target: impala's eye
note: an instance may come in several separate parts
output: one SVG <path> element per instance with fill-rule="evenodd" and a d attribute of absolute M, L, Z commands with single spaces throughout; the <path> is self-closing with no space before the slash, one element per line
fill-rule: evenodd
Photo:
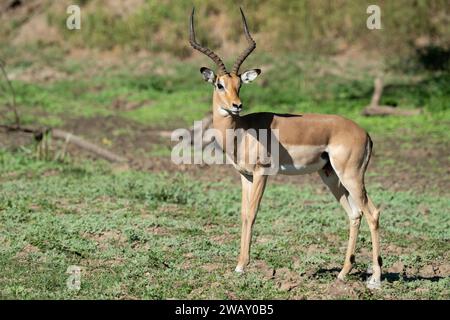
<path fill-rule="evenodd" d="M 221 83 L 217 83 L 217 87 L 219 90 L 223 90 L 224 88 L 222 84 Z"/>

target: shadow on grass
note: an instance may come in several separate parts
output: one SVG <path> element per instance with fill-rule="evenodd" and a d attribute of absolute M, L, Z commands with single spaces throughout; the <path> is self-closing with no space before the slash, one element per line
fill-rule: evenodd
<path fill-rule="evenodd" d="M 388 282 L 402 281 L 409 282 L 420 281 L 427 280 L 433 282 L 437 282 L 446 278 L 445 276 L 432 276 L 426 277 L 417 275 L 409 276 L 406 275 L 401 273 L 386 273 L 382 275 L 382 280 L 386 280 Z"/>
<path fill-rule="evenodd" d="M 390 272 L 386 273 L 382 273 L 382 281 L 386 281 L 390 283 L 397 281 L 411 282 L 418 281 L 426 281 L 437 282 L 448 277 L 443 276 L 423 276 L 417 275 L 409 276 L 402 273 L 397 273 Z M 315 272 L 312 276 L 317 278 L 333 276 L 337 277 L 340 271 L 340 268 L 321 268 Z M 360 278 L 363 281 L 367 280 L 370 274 L 365 271 L 357 271 L 349 275 Z"/>

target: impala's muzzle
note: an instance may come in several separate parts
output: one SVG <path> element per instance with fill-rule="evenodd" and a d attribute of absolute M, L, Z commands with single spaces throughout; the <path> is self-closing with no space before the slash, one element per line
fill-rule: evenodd
<path fill-rule="evenodd" d="M 232 114 L 239 114 L 242 110 L 242 104 L 237 104 L 233 103 L 232 106 L 232 108 L 230 110 Z"/>

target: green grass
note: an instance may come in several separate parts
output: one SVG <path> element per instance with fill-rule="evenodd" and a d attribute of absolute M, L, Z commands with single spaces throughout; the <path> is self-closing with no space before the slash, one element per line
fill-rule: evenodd
<path fill-rule="evenodd" d="M 4 299 L 25 299 L 210 298 L 329 298 L 328 288 L 336 274 L 320 271 L 339 267 L 342 262 L 347 235 L 347 223 L 344 213 L 328 193 L 319 193 L 312 188 L 299 188 L 294 185 L 269 184 L 256 224 L 250 271 L 240 276 L 233 273 L 238 251 L 240 193 L 237 181 L 202 182 L 182 174 L 150 174 L 134 171 L 113 173 L 109 166 L 87 162 L 63 164 L 33 160 L 24 154 L 0 151 L 0 297 Z M 381 216 L 382 245 L 385 269 L 400 261 L 408 268 L 420 269 L 429 264 L 448 264 L 449 241 L 450 237 L 449 198 L 436 198 L 431 194 L 395 193 L 379 188 L 368 188 L 374 201 L 385 206 Z M 388 274 L 381 291 L 370 292 L 358 285 L 352 298 L 449 299 L 449 277 L 411 277 L 401 274 Z M 289 291 L 281 290 L 276 280 L 268 280 L 257 266 L 262 263 L 274 269 L 286 268 L 295 275 L 296 287 Z M 67 267 L 74 265 L 82 267 L 81 290 L 76 292 L 66 289 Z M 358 250 L 370 247 L 370 235 L 364 223 L 358 242 Z M 371 260 L 367 254 L 357 254 L 357 270 L 364 271 Z M 363 282 L 359 273 L 350 276 L 350 284 L 356 285 Z M 391 245 L 401 249 L 401 253 L 393 254 Z M 425 216 L 418 206 L 428 207 Z M 343 293 L 332 298 L 350 297 Z"/>

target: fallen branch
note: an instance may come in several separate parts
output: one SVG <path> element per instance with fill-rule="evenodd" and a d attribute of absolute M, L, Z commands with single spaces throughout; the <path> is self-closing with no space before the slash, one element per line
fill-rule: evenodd
<path fill-rule="evenodd" d="M 374 81 L 374 93 L 373 93 L 370 105 L 374 107 L 379 105 L 379 101 L 380 102 L 383 89 L 383 82 L 381 78 L 380 77 L 376 77 Z"/>
<path fill-rule="evenodd" d="M 409 109 L 397 108 L 390 106 L 368 106 L 362 111 L 362 115 L 367 116 L 386 116 L 390 115 L 405 116 L 409 116 L 418 115 L 422 113 L 422 109 Z"/>
<path fill-rule="evenodd" d="M 53 138 L 57 139 L 61 139 L 67 141 L 67 143 L 71 143 L 85 150 L 95 154 L 98 156 L 111 162 L 123 163 L 128 161 L 128 159 L 124 157 L 118 155 L 110 151 L 100 147 L 86 140 L 71 133 L 58 129 L 52 129 L 51 132 Z"/>
<path fill-rule="evenodd" d="M 410 109 L 398 108 L 391 106 L 380 106 L 379 103 L 380 102 L 383 90 L 383 82 L 381 78 L 377 77 L 374 82 L 374 92 L 372 96 L 370 105 L 364 108 L 361 115 L 368 116 L 385 116 L 392 115 L 405 116 L 409 116 L 418 115 L 422 113 L 422 109 Z"/>
<path fill-rule="evenodd" d="M 67 143 L 71 143 L 82 149 L 92 153 L 103 159 L 107 160 L 111 162 L 122 163 L 128 162 L 127 158 L 120 156 L 112 152 L 92 143 L 82 138 L 64 130 L 48 128 L 42 128 L 28 127 L 18 126 L 0 125 L 0 127 L 4 128 L 10 131 L 18 131 L 33 134 L 37 141 L 41 141 L 43 137 L 47 134 L 51 133 L 52 137 L 55 139 L 63 140 Z"/>
<path fill-rule="evenodd" d="M 198 145 L 194 142 L 201 140 L 202 142 L 201 146 L 202 150 L 210 143 L 215 139 L 211 139 L 205 140 L 204 135 L 205 131 L 212 126 L 213 118 L 212 114 L 209 114 L 206 116 L 201 120 L 202 124 L 201 126 L 192 126 L 190 129 L 191 137 L 194 139 L 191 139 L 191 145 Z"/>
<path fill-rule="evenodd" d="M 192 138 L 191 141 L 191 145 L 198 146 L 195 142 L 201 140 L 202 142 L 202 150 L 209 144 L 215 140 L 213 138 L 209 139 L 205 139 L 204 134 L 206 130 L 212 127 L 213 118 L 212 114 L 209 114 L 202 119 L 203 120 L 195 121 L 196 122 L 202 121 L 201 126 L 197 125 L 191 126 L 189 129 L 190 137 Z M 159 131 L 158 135 L 164 138 L 171 138 L 172 132 L 173 131 L 169 131 L 163 130 L 165 131 Z"/>

